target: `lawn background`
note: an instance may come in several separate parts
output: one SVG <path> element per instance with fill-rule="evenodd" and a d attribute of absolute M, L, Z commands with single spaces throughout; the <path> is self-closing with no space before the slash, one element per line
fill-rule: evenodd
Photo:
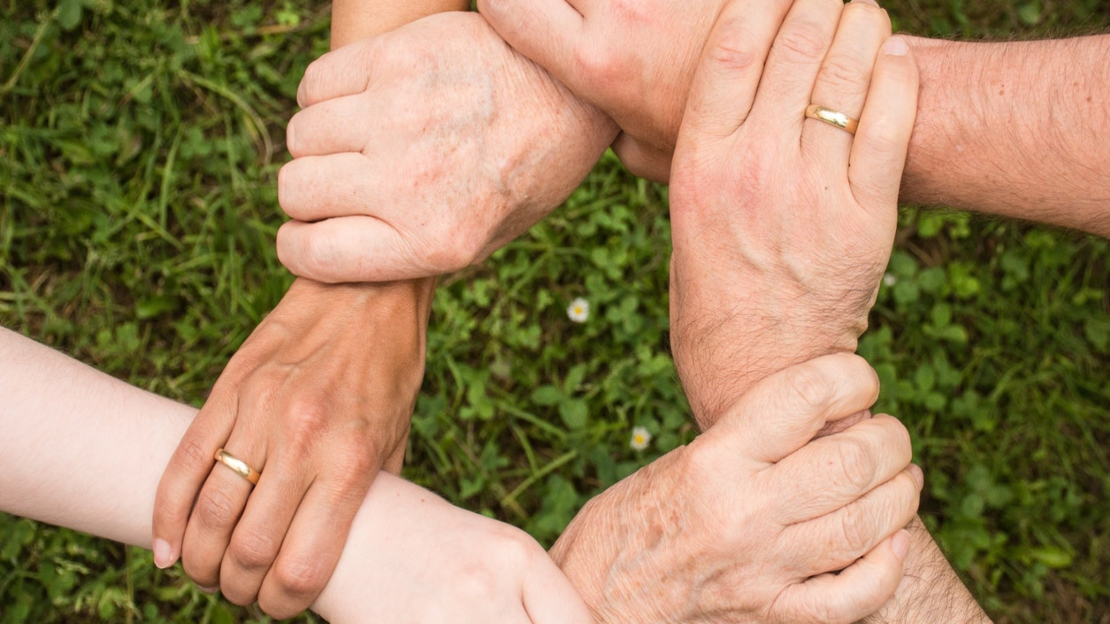
<path fill-rule="evenodd" d="M 198 405 L 235 349 L 279 298 L 290 280 L 272 252 L 273 235 L 281 220 L 275 193 L 276 171 L 285 159 L 282 128 L 295 109 L 294 94 L 305 65 L 327 48 L 328 6 L 318 3 L 221 1 L 62 0 L 57 3 L 0 1 L 0 322 L 143 388 Z M 957 213 L 905 208 L 901 214 L 897 246 L 861 349 L 883 377 L 881 408 L 901 417 L 914 434 L 915 454 L 928 475 L 922 508 L 928 524 L 998 622 L 1110 622 L 1110 411 L 1110 250 L 1104 240 Z M 467 508 L 518 524 L 548 544 L 589 496 L 694 435 L 666 346 L 668 234 L 666 189 L 634 179 L 609 154 L 560 211 L 482 265 L 445 280 L 435 300 L 426 383 L 417 407 L 405 475 Z M 177 568 L 159 572 L 146 552 L 0 514 L 0 622 L 260 622 L 266 617 L 198 592 Z M 1110 1 L 904 0 L 887 4 L 898 30 L 959 38 L 1007 38 L 1104 31 L 1110 26 Z M 592 315 L 582 326 L 568 321 L 564 308 L 578 295 L 590 300 Z M 644 426 L 655 435 L 647 452 L 628 447 L 632 426 Z"/>

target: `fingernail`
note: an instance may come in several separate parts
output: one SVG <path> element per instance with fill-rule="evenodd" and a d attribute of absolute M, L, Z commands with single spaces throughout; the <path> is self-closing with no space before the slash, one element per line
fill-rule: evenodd
<path fill-rule="evenodd" d="M 918 489 L 922 489 L 924 484 L 924 477 L 923 472 L 921 468 L 915 464 L 911 464 L 908 469 L 911 475 L 917 484 Z"/>
<path fill-rule="evenodd" d="M 853 3 L 857 3 L 866 4 L 874 6 L 878 6 L 878 3 L 874 0 L 852 0 Z"/>
<path fill-rule="evenodd" d="M 908 553 L 910 544 L 908 533 L 904 528 L 894 535 L 891 541 L 891 547 L 895 555 L 900 561 L 904 561 Z"/>
<path fill-rule="evenodd" d="M 172 549 L 169 543 L 162 539 L 155 539 L 153 545 L 154 560 L 157 567 L 163 569 L 170 567 L 174 564 Z"/>
<path fill-rule="evenodd" d="M 898 36 L 887 38 L 883 45 L 883 50 L 886 55 L 893 56 L 905 56 L 908 52 L 908 47 L 904 39 Z"/>
<path fill-rule="evenodd" d="M 216 587 L 209 587 L 199 586 L 198 584 L 198 588 L 203 592 L 207 594 L 213 594 L 220 588 Z"/>

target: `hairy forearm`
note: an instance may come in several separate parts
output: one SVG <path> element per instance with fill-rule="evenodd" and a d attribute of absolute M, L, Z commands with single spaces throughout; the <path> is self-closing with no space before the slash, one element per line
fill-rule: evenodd
<path fill-rule="evenodd" d="M 902 200 L 911 203 L 950 206 L 1073 228 L 1110 237 L 1110 142 L 1105 135 L 1110 124 L 1110 77 L 1106 72 L 1106 59 L 1110 57 L 1110 35 L 1044 41 L 989 43 L 949 42 L 911 37 L 921 76 L 919 107 L 903 182 Z"/>
<path fill-rule="evenodd" d="M 911 546 L 905 565 L 905 574 L 894 597 L 878 612 L 863 620 L 862 624 L 934 624 L 940 622 L 947 624 L 986 624 L 990 621 L 948 563 L 944 555 L 920 520 L 916 519 L 907 527 L 911 538 Z"/>

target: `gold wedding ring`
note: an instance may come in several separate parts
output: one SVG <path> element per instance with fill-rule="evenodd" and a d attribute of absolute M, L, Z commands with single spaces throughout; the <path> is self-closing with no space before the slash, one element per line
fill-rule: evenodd
<path fill-rule="evenodd" d="M 214 460 L 223 464 L 228 467 L 248 481 L 253 485 L 257 485 L 261 476 L 259 472 L 249 467 L 246 463 L 227 452 L 222 447 L 215 453 Z"/>
<path fill-rule="evenodd" d="M 854 136 L 858 127 L 858 120 L 854 119 L 843 113 L 838 112 L 815 104 L 810 104 L 805 111 L 805 117 L 822 121 L 845 131 Z"/>

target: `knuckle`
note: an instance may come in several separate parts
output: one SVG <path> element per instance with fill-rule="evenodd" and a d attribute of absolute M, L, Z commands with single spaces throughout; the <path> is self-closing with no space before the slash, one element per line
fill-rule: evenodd
<path fill-rule="evenodd" d="M 889 423 L 884 425 L 891 429 L 891 435 L 894 441 L 892 448 L 904 457 L 905 462 L 908 463 L 912 458 L 912 440 L 910 432 L 901 421 L 893 417 L 889 417 L 889 420 L 884 419 L 880 422 Z"/>
<path fill-rule="evenodd" d="M 304 264 L 315 273 L 327 275 L 334 274 L 339 264 L 338 252 L 330 237 L 310 233 L 300 241 L 301 245 L 300 256 Z"/>
<path fill-rule="evenodd" d="M 826 84 L 841 93 L 850 93 L 866 87 L 870 80 L 870 73 L 867 68 L 862 66 L 846 55 L 830 56 L 822 66 L 819 73 L 818 81 Z M 840 106 L 839 102 L 831 105 Z"/>
<path fill-rule="evenodd" d="M 574 53 L 574 62 L 580 74 L 588 84 L 597 85 L 623 85 L 627 80 L 626 64 L 622 58 L 613 54 L 609 48 L 599 43 L 594 43 L 577 47 Z"/>
<path fill-rule="evenodd" d="M 253 531 L 248 531 L 244 535 L 235 537 L 229 548 L 229 555 L 235 564 L 246 571 L 255 572 L 268 569 L 275 559 L 279 545 L 271 536 Z"/>
<path fill-rule="evenodd" d="M 821 27 L 815 24 L 798 24 L 781 32 L 772 47 L 789 62 L 802 63 L 810 63 L 821 60 L 824 52 L 826 40 Z"/>
<path fill-rule="evenodd" d="M 875 467 L 869 449 L 863 444 L 850 438 L 841 441 L 836 445 L 838 466 L 840 473 L 842 485 L 851 491 L 862 493 L 868 489 L 874 476 Z"/>
<path fill-rule="evenodd" d="M 179 462 L 189 467 L 210 467 L 213 461 L 214 451 L 211 451 L 208 446 L 202 445 L 196 438 L 191 435 L 187 435 L 181 442 L 176 451 Z"/>
<path fill-rule="evenodd" d="M 302 148 L 303 140 L 299 120 L 304 119 L 299 112 L 291 118 L 286 127 L 286 148 L 291 155 L 295 159 L 303 155 L 304 151 Z"/>
<path fill-rule="evenodd" d="M 756 57 L 749 46 L 751 38 L 744 19 L 738 18 L 729 18 L 717 26 L 717 33 L 712 44 L 706 52 L 707 58 L 731 73 L 743 72 L 754 68 L 756 64 Z"/>
<path fill-rule="evenodd" d="M 307 445 L 329 430 L 331 419 L 331 408 L 325 397 L 315 393 L 306 393 L 302 392 L 288 402 L 285 414 L 286 430 L 289 434 L 288 438 L 298 445 Z"/>
<path fill-rule="evenodd" d="M 838 550 L 848 553 L 846 558 L 853 558 L 866 551 L 870 545 L 874 535 L 872 518 L 863 505 L 855 504 L 845 508 L 842 515 L 839 529 L 843 548 Z"/>
<path fill-rule="evenodd" d="M 896 503 L 899 507 L 894 510 L 895 515 L 910 518 L 916 514 L 920 506 L 921 494 L 914 478 L 904 473 L 901 477 L 905 498 Z"/>
<path fill-rule="evenodd" d="M 219 582 L 218 570 L 200 565 L 187 549 L 182 554 L 181 564 L 183 570 L 190 579 L 198 585 L 205 587 L 211 587 L 217 585 Z"/>
<path fill-rule="evenodd" d="M 282 596 L 273 596 L 268 594 L 263 591 L 258 598 L 258 606 L 264 613 L 274 619 L 283 620 L 295 617 L 303 611 L 309 606 L 311 601 L 305 600 L 290 602 L 288 597 Z"/>
<path fill-rule="evenodd" d="M 243 585 L 240 579 L 236 579 L 236 583 L 229 583 L 227 579 L 227 575 L 224 575 L 220 587 L 222 595 L 227 601 L 239 606 L 248 606 L 254 603 L 257 598 L 257 587 L 252 586 L 251 584 Z"/>
<path fill-rule="evenodd" d="M 908 136 L 902 127 L 905 121 L 884 115 L 867 118 L 866 148 L 873 159 L 900 163 L 907 148 Z"/>
<path fill-rule="evenodd" d="M 847 4 L 844 8 L 842 17 L 842 21 L 849 20 L 855 22 L 857 21 L 866 22 L 868 26 L 877 30 L 885 30 L 888 34 L 892 25 L 888 13 L 884 9 L 879 6 L 870 4 L 853 2 Z"/>
<path fill-rule="evenodd" d="M 817 410 L 823 407 L 831 400 L 833 392 L 832 385 L 820 369 L 812 365 L 804 365 L 789 370 L 787 377 L 788 386 L 792 394 L 801 406 L 809 410 Z"/>
<path fill-rule="evenodd" d="M 278 562 L 274 569 L 275 578 L 279 589 L 285 596 L 309 597 L 314 598 L 323 588 L 326 583 L 328 575 L 322 567 L 321 561 L 316 558 L 297 557 L 284 560 Z"/>
<path fill-rule="evenodd" d="M 322 59 L 316 59 L 307 66 L 298 88 L 297 97 L 298 105 L 303 108 L 315 103 L 318 99 L 319 86 L 323 77 L 324 71 Z"/>
<path fill-rule="evenodd" d="M 347 468 L 343 475 L 345 489 L 365 485 L 367 475 L 377 472 L 381 467 L 381 457 L 376 453 L 370 452 L 370 445 L 366 443 L 356 442 L 348 452 L 341 454 L 346 459 L 345 464 Z"/>
<path fill-rule="evenodd" d="M 209 486 L 203 489 L 197 503 L 195 513 L 200 523 L 209 530 L 224 530 L 233 525 L 238 517 L 239 510 L 233 497 L 221 488 Z"/>
<path fill-rule="evenodd" d="M 300 162 L 295 160 L 287 163 L 280 168 L 278 172 L 278 201 L 279 205 L 288 216 L 295 218 L 298 197 L 299 183 L 295 163 Z"/>

